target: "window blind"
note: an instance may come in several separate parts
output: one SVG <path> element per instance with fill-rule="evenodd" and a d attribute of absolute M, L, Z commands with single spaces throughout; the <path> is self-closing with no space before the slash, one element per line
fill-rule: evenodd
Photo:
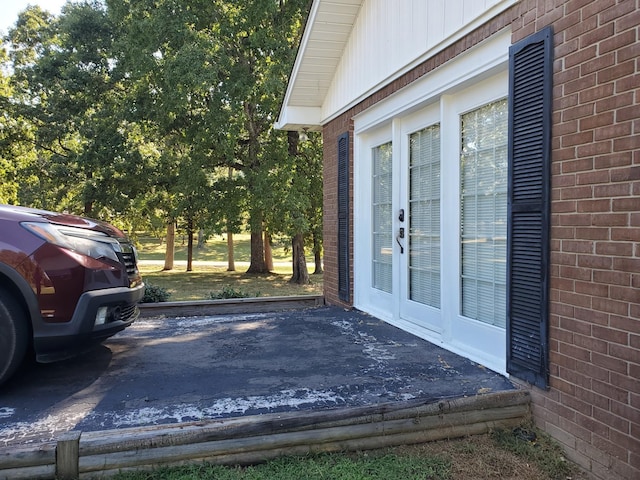
<path fill-rule="evenodd" d="M 504 328 L 506 324 L 506 244 L 507 222 L 507 126 L 507 100 L 499 100 L 461 116 L 461 291 L 462 314 L 467 317 Z"/>
<path fill-rule="evenodd" d="M 441 306 L 440 255 L 440 161 L 441 156 L 440 139 L 440 125 L 436 124 L 410 135 L 409 214 L 409 298 L 414 301 L 437 308 Z"/>
<path fill-rule="evenodd" d="M 372 287 L 388 293 L 393 292 L 392 279 L 392 253 L 393 249 L 392 200 L 392 145 L 390 142 L 372 149 L 372 209 L 373 221 L 372 242 L 373 246 L 372 259 Z"/>

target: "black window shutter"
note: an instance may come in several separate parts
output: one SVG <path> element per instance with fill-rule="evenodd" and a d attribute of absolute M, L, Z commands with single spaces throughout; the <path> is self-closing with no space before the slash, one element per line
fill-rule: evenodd
<path fill-rule="evenodd" d="M 337 241 L 338 255 L 338 293 L 341 300 L 347 302 L 350 300 L 349 291 L 349 185 L 349 137 L 348 133 L 344 133 L 338 139 L 338 190 L 337 194 L 338 200 L 338 237 Z"/>
<path fill-rule="evenodd" d="M 507 371 L 516 377 L 543 388 L 547 388 L 549 375 L 548 356 L 548 344 L 550 233 L 550 155 L 553 58 L 553 34 L 550 26 L 510 47 L 509 56 L 509 190 L 508 213 L 507 282 Z"/>

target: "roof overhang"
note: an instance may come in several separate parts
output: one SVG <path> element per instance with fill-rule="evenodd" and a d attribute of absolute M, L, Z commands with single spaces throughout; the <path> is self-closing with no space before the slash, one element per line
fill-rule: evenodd
<path fill-rule="evenodd" d="M 274 127 L 285 130 L 321 130 L 321 110 L 343 52 L 357 18 L 361 6 L 364 0 L 313 0 L 310 12 L 287 88 L 279 117 Z"/>

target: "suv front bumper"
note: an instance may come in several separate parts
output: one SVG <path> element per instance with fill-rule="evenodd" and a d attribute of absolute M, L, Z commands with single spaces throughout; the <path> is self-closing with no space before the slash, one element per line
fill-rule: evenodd
<path fill-rule="evenodd" d="M 88 291 L 82 294 L 77 304 L 72 318 L 69 322 L 61 323 L 47 323 L 43 321 L 34 326 L 34 348 L 37 361 L 42 362 L 51 362 L 69 358 L 89 348 L 124 329 L 135 321 L 139 314 L 137 305 L 142 299 L 144 295 L 144 283 L 132 288 L 122 287 Z"/>

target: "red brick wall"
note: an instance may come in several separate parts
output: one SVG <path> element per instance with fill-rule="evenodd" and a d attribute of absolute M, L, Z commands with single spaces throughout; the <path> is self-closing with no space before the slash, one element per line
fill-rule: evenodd
<path fill-rule="evenodd" d="M 554 93 L 552 139 L 552 245 L 550 325 L 550 389 L 546 391 L 531 387 L 535 422 L 564 445 L 567 456 L 601 479 L 640 479 L 640 65 L 640 0 L 525 0 L 429 60 L 324 127 L 325 157 L 325 294 L 328 303 L 339 304 L 337 292 L 337 182 L 337 136 L 352 128 L 353 116 L 510 24 L 513 43 L 551 24 L 554 28 Z"/>
<path fill-rule="evenodd" d="M 570 457 L 601 478 L 640 478 L 640 289 L 640 104 L 639 38 L 640 4 L 637 0 L 559 1 L 522 1 L 518 17 L 512 24 L 513 42 L 553 23 L 555 48 L 552 165 L 552 260 L 550 336 L 551 388 L 548 392 L 533 390 L 534 416 L 539 425 L 563 443 Z"/>

